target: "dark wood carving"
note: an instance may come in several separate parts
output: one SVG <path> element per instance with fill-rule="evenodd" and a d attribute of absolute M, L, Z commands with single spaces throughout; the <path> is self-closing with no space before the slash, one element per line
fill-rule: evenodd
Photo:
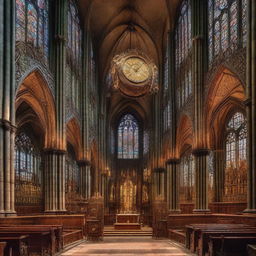
<path fill-rule="evenodd" d="M 153 220 L 152 224 L 153 230 L 153 237 L 156 238 L 160 238 L 167 237 L 167 205 L 165 201 L 160 199 L 153 201 Z"/>
<path fill-rule="evenodd" d="M 101 240 L 103 239 L 104 219 L 104 202 L 102 197 L 96 194 L 96 195 L 90 198 L 88 202 L 87 215 L 87 222 L 86 220 L 87 226 L 87 239 L 90 240 L 94 241 Z"/>

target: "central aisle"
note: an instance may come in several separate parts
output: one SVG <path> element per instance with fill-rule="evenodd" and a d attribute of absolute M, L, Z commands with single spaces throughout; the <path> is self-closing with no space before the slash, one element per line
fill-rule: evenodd
<path fill-rule="evenodd" d="M 87 255 L 91 255 L 95 256 L 98 255 L 102 256 L 107 255 L 117 256 L 146 255 L 154 255 L 169 256 L 173 255 L 178 256 L 192 255 L 185 249 L 181 247 L 175 243 L 169 240 L 155 240 L 149 237 L 106 237 L 103 242 L 85 242 L 62 254 L 63 256 L 72 255 L 78 256 Z"/>

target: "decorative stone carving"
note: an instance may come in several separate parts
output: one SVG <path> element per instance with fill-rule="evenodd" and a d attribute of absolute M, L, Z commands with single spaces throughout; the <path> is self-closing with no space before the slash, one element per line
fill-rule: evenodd
<path fill-rule="evenodd" d="M 19 86 L 28 75 L 32 72 L 36 70 L 37 70 L 42 73 L 42 74 L 46 81 L 53 95 L 55 95 L 54 86 L 54 79 L 52 74 L 49 68 L 44 55 L 37 49 L 32 45 L 27 43 L 21 42 L 17 42 L 16 47 L 16 54 L 15 58 L 16 66 L 16 90 L 17 90 Z"/>

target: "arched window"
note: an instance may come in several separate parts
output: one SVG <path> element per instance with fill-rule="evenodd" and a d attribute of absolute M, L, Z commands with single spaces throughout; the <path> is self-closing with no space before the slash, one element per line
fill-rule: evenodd
<path fill-rule="evenodd" d="M 130 114 L 125 114 L 121 119 L 118 128 L 118 158 L 123 159 L 134 159 L 139 158 L 139 128 L 138 123 L 134 116 Z"/>
<path fill-rule="evenodd" d="M 192 84 L 191 61 L 191 49 L 192 45 L 191 24 L 191 9 L 189 0 L 183 0 L 180 11 L 180 14 L 175 29 L 175 59 L 177 88 L 177 107 L 179 108 L 183 106 L 192 92 Z"/>
<path fill-rule="evenodd" d="M 17 135 L 15 139 L 15 202 L 16 206 L 37 206 L 42 205 L 42 183 L 41 160 L 41 152 L 39 148 L 27 134 L 22 132 Z"/>
<path fill-rule="evenodd" d="M 80 21 L 78 11 L 75 2 L 72 0 L 69 1 L 68 18 L 68 48 L 70 57 L 74 63 L 72 63 L 77 65 L 81 64 L 82 51 L 81 49 L 82 33 L 80 25 Z"/>
<path fill-rule="evenodd" d="M 180 202 L 183 203 L 190 203 L 194 202 L 195 196 L 195 175 L 194 158 L 191 152 L 191 150 L 189 150 L 185 152 L 181 158 L 180 169 Z"/>
<path fill-rule="evenodd" d="M 48 0 L 16 0 L 16 41 L 22 41 L 26 43 L 29 43 L 43 51 L 46 56 L 48 55 L 48 47 L 49 41 L 48 28 L 49 24 L 48 15 Z"/>
<path fill-rule="evenodd" d="M 211 64 L 215 57 L 222 53 L 222 55 L 229 49 L 234 50 L 241 46 L 246 46 L 246 10 L 247 0 L 208 0 L 208 13 L 209 11 L 208 20 L 208 33 L 209 55 L 209 63 Z"/>
<path fill-rule="evenodd" d="M 226 128 L 225 151 L 225 191 L 224 196 L 225 200 L 230 201 L 235 201 L 239 200 L 241 201 L 246 200 L 247 174 L 246 148 L 247 140 L 247 132 L 246 121 L 244 115 L 240 112 L 236 112 L 230 119 L 227 124 Z"/>

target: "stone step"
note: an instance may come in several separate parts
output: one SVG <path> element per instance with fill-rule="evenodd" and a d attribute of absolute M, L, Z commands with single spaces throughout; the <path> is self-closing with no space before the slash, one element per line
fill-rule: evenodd
<path fill-rule="evenodd" d="M 152 236 L 152 231 L 133 230 L 105 230 L 104 232 L 104 236 Z"/>

